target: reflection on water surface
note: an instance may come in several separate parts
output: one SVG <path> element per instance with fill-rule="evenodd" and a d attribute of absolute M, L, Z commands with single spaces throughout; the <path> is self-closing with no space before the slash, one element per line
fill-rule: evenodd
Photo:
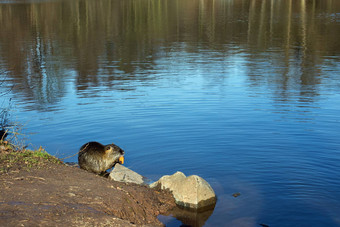
<path fill-rule="evenodd" d="M 27 125 L 27 134 L 34 132 L 30 142 L 36 146 L 44 146 L 49 152 L 65 158 L 76 152 L 81 144 L 95 140 L 105 143 L 115 142 L 126 150 L 127 166 L 154 180 L 162 175 L 182 171 L 187 175 L 197 174 L 207 179 L 213 186 L 218 196 L 218 202 L 211 217 L 205 222 L 205 226 L 257 226 L 262 223 L 272 226 L 340 226 L 339 150 L 340 68 L 339 64 L 340 2 L 332 0 L 205 0 L 201 1 L 189 0 L 73 0 L 65 1 L 0 2 L 0 74 L 5 82 L 1 87 L 5 104 L 11 97 L 16 118 Z M 231 197 L 234 192 L 241 192 L 241 197 Z"/>

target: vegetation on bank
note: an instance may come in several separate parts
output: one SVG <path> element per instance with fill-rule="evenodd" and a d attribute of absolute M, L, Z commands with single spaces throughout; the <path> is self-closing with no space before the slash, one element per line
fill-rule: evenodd
<path fill-rule="evenodd" d="M 48 163 L 63 163 L 59 159 L 49 154 L 41 147 L 36 150 L 31 150 L 27 149 L 19 150 L 14 149 L 14 146 L 6 141 L 0 140 L 0 173 L 6 173 L 13 170 L 18 170 L 22 169 L 29 170 L 33 167 L 38 168 L 44 167 L 43 166 Z"/>

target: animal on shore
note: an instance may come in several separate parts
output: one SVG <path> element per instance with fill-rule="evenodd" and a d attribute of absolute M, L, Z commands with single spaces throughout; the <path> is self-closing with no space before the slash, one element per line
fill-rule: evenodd
<path fill-rule="evenodd" d="M 80 168 L 92 172 L 96 174 L 105 174 L 106 170 L 110 169 L 117 163 L 124 164 L 124 151 L 118 146 L 112 143 L 113 144 L 104 145 L 100 143 L 96 142 L 89 142 L 83 145 L 82 145 L 79 151 L 78 156 L 78 161 Z"/>

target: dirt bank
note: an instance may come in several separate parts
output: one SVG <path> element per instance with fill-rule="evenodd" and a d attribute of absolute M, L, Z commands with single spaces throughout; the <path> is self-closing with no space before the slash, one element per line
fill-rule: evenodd
<path fill-rule="evenodd" d="M 98 176 L 75 167 L 67 166 L 53 158 L 39 157 L 28 157 L 14 152 L 18 152 L 2 148 L 0 150 L 0 226 L 98 226 L 132 226 L 139 225 L 162 226 L 156 215 L 165 214 L 176 205 L 170 193 L 155 190 L 142 186 L 120 183 Z"/>

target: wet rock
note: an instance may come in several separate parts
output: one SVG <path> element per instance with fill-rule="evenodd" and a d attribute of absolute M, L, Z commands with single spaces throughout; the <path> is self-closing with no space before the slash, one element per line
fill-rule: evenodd
<path fill-rule="evenodd" d="M 116 181 L 128 183 L 133 183 L 143 185 L 141 184 L 146 184 L 148 183 L 148 179 L 124 166 L 119 164 L 116 164 L 114 168 L 109 175 L 109 178 Z"/>
<path fill-rule="evenodd" d="M 158 216 L 158 219 L 163 222 L 166 226 L 174 226 L 176 225 L 172 225 L 171 221 L 175 221 L 172 219 L 176 219 L 182 222 L 182 226 L 200 227 L 204 226 L 206 222 L 212 214 L 214 210 L 214 206 L 202 210 L 198 209 L 183 208 L 178 206 L 176 207 L 170 211 L 171 215 L 172 216 Z M 166 221 L 170 221 L 170 223 L 166 223 Z"/>
<path fill-rule="evenodd" d="M 150 185 L 151 188 L 159 187 L 162 189 L 169 189 L 172 193 L 175 199 L 176 204 L 184 207 L 196 209 L 202 209 L 206 207 L 214 206 L 216 202 L 216 196 L 211 186 L 202 178 L 196 175 L 194 175 L 187 177 L 181 172 L 177 172 L 171 176 L 167 175 L 162 177 L 156 182 Z"/>
<path fill-rule="evenodd" d="M 237 197 L 241 195 L 238 191 L 237 193 L 233 193 L 232 196 L 236 198 Z"/>

